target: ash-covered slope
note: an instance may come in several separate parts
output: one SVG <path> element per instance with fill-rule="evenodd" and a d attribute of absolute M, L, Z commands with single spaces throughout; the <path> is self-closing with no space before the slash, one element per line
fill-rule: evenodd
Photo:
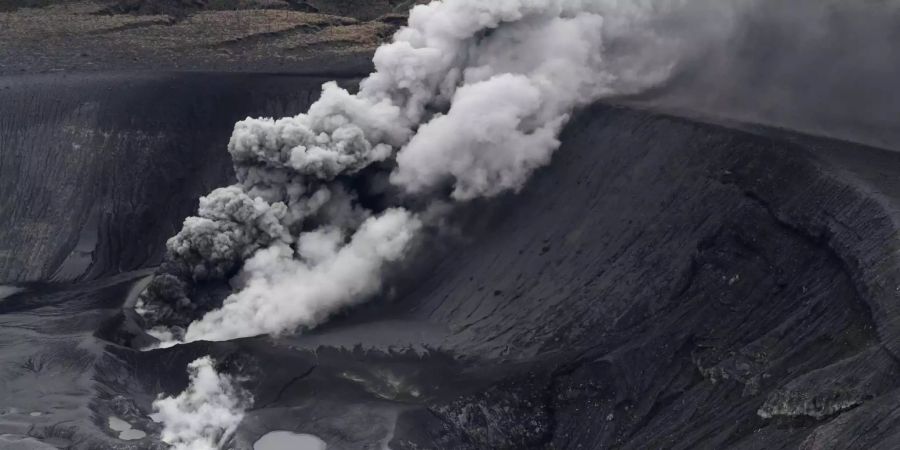
<path fill-rule="evenodd" d="M 87 279 L 157 265 L 165 250 L 164 243 L 180 226 L 183 218 L 196 208 L 196 199 L 215 186 L 226 184 L 233 178 L 230 159 L 224 149 L 234 122 L 249 116 L 285 115 L 305 110 L 318 95 L 324 77 L 164 74 L 127 74 L 16 76 L 0 78 L 0 211 L 0 284 L 31 281 L 64 281 Z"/>
<path fill-rule="evenodd" d="M 563 134 L 563 144 L 551 165 L 539 171 L 520 194 L 472 204 L 455 217 L 463 232 L 459 240 L 431 248 L 397 276 L 387 294 L 310 333 L 276 339 L 260 337 L 221 343 L 199 342 L 145 353 L 123 346 L 136 331 L 120 307 L 134 300 L 148 271 L 130 271 L 153 264 L 180 218 L 190 213 L 197 195 L 231 178 L 224 143 L 233 120 L 251 114 L 284 114 L 305 109 L 317 81 L 300 77 L 168 75 L 164 77 L 59 78 L 0 93 L 32 99 L 0 103 L 20 114 L 3 116 L 3 209 L 15 212 L 3 217 L 4 280 L 71 280 L 79 276 L 83 281 L 36 286 L 0 301 L 2 363 L 0 432 L 73 448 L 154 448 L 159 427 L 147 418 L 154 395 L 182 391 L 187 363 L 208 353 L 221 362 L 222 372 L 245 375 L 256 402 L 234 437 L 237 448 L 247 448 L 267 430 L 290 430 L 318 435 L 334 448 L 370 448 L 384 442 L 395 448 L 889 448 L 897 446 L 897 334 L 896 187 L 890 175 L 900 170 L 897 154 L 849 144 L 759 130 L 752 133 L 602 104 L 580 112 Z M 93 261 L 72 272 L 59 272 L 86 236 L 94 236 Z M 123 418 L 148 436 L 129 442 L 108 427 L 108 416 Z M 83 167 L 69 183 L 43 181 L 68 175 L 73 167 Z"/>
<path fill-rule="evenodd" d="M 880 171 L 896 170 L 898 157 L 868 149 L 801 138 L 794 143 L 601 105 L 581 114 L 564 135 L 564 144 L 550 168 L 536 176 L 522 194 L 494 207 L 483 235 L 469 247 L 451 256 L 406 299 L 414 317 L 449 325 L 448 346 L 467 354 L 548 364 L 508 383 L 435 408 L 443 422 L 456 424 L 452 433 L 436 422 L 430 436 L 467 436 L 478 446 L 550 444 L 553 448 L 740 448 L 892 446 L 891 436 L 857 428 L 873 417 L 890 422 L 890 393 L 896 384 L 895 294 L 897 287 L 894 228 L 890 202 L 825 161 L 839 147 L 857 163 L 879 160 Z M 526 420 L 535 420 L 544 434 L 528 435 Z"/>

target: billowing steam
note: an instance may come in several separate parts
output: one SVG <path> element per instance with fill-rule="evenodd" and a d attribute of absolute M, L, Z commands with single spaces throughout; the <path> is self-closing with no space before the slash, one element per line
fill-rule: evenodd
<path fill-rule="evenodd" d="M 188 365 L 190 382 L 187 389 L 175 397 L 160 398 L 153 402 L 154 413 L 150 416 L 154 421 L 163 423 L 162 440 L 171 445 L 173 450 L 214 450 L 222 448 L 243 418 L 245 409 L 249 406 L 249 398 L 229 376 L 217 373 L 211 358 L 207 356 L 194 361 Z"/>
<path fill-rule="evenodd" d="M 348 242 L 343 230 L 337 227 L 324 227 L 301 234 L 297 240 L 296 249 L 284 244 L 273 245 L 259 251 L 245 263 L 242 276 L 245 280 L 242 290 L 227 298 L 222 308 L 211 312 L 189 326 L 185 336 L 186 340 L 222 340 L 292 329 L 299 325 L 312 327 L 323 321 L 330 312 L 376 293 L 380 286 L 379 269 L 386 263 L 400 259 L 420 226 L 419 220 L 403 209 L 392 209 L 368 219 L 357 229 Z"/>
<path fill-rule="evenodd" d="M 238 184 L 216 190 L 201 200 L 198 216 L 187 219 L 182 230 L 168 242 L 168 262 L 138 304 L 157 336 L 175 341 L 220 340 L 313 327 L 341 308 L 364 300 L 379 292 L 383 267 L 404 257 L 426 222 L 422 213 L 401 208 L 404 196 L 415 196 L 420 206 L 451 200 L 462 201 L 519 190 L 536 169 L 548 163 L 559 143 L 557 136 L 573 109 L 604 97 L 639 92 L 667 80 L 684 48 L 697 47 L 678 34 L 663 34 L 666 17 L 676 17 L 687 3 L 676 0 L 622 2 L 611 0 L 444 0 L 413 8 L 407 25 L 374 54 L 375 72 L 363 81 L 355 95 L 333 83 L 324 85 L 321 98 L 305 114 L 281 119 L 247 119 L 237 124 L 228 149 L 233 157 Z M 204 309 L 191 295 L 193 285 L 228 278 L 235 291 L 221 306 Z M 361 200 L 359 185 L 392 199 L 388 205 L 372 206 Z M 704 1 L 704 14 L 713 14 L 715 4 Z M 200 317 L 189 324 L 172 317 Z"/>
<path fill-rule="evenodd" d="M 454 77 L 459 70 L 460 84 L 451 97 L 448 111 L 423 124 L 407 145 L 397 154 L 397 167 L 390 180 L 412 192 L 420 192 L 448 179 L 454 182 L 453 198 L 460 200 L 495 195 L 507 190 L 518 190 L 535 169 L 546 164 L 559 144 L 556 137 L 573 108 L 608 95 L 634 91 L 665 80 L 670 64 L 661 64 L 635 78 L 623 79 L 610 71 L 603 48 L 605 17 L 580 11 L 569 17 L 527 17 L 497 29 L 489 38 L 473 44 L 465 67 L 451 68 Z"/>

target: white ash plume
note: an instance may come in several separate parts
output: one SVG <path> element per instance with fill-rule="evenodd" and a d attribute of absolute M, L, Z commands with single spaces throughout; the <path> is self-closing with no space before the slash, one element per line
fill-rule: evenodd
<path fill-rule="evenodd" d="M 190 381 L 188 387 L 175 397 L 161 397 L 154 401 L 152 419 L 163 424 L 161 439 L 172 446 L 172 450 L 215 450 L 223 448 L 242 420 L 246 409 L 252 403 L 247 393 L 242 390 L 230 376 L 218 373 L 211 358 L 207 356 L 193 361 L 188 367 Z"/>
<path fill-rule="evenodd" d="M 322 322 L 337 309 L 351 305 L 378 292 L 381 286 L 380 268 L 387 263 L 401 259 L 421 225 L 415 216 L 402 209 L 391 209 L 364 222 L 345 245 L 344 232 L 338 228 L 322 228 L 299 235 L 296 251 L 287 245 L 271 246 L 258 252 L 246 262 L 242 274 L 242 289 L 227 298 L 220 309 L 210 312 L 190 325 L 185 336 L 186 341 L 204 340 L 217 341 L 261 334 L 292 331 L 299 326 L 313 327 Z"/>
<path fill-rule="evenodd" d="M 163 346 L 194 340 L 224 340 L 263 334 L 278 334 L 316 326 L 338 310 L 368 299 L 382 289 L 382 274 L 386 265 L 402 260 L 426 223 L 441 224 L 443 213 L 455 202 L 519 190 L 534 171 L 547 163 L 559 145 L 558 134 L 575 108 L 607 96 L 637 93 L 666 80 L 678 64 L 676 48 L 686 45 L 682 35 L 659 35 L 656 21 L 684 7 L 685 1 L 545 0 L 444 0 L 413 8 L 408 24 L 374 54 L 375 72 L 363 81 L 354 95 L 332 83 L 324 85 L 321 98 L 304 114 L 278 120 L 249 118 L 237 124 L 229 146 L 239 183 L 214 192 L 202 200 L 198 217 L 186 220 L 184 229 L 169 242 L 169 264 L 156 278 L 139 306 L 152 325 Z M 242 411 L 233 381 L 216 374 L 208 357 L 191 363 L 191 386 L 177 397 L 157 400 L 155 417 L 165 424 L 163 439 L 180 449 L 203 450 L 222 444 L 241 420 Z M 341 179 L 356 176 L 374 167 L 402 191 L 423 198 L 421 212 L 409 211 L 398 206 L 382 209 L 366 207 Z M 191 284 L 211 278 L 228 278 L 236 289 L 220 306 L 204 312 L 190 297 Z M 433 193 L 450 182 L 453 188 L 450 200 Z M 193 315 L 189 323 L 170 319 L 186 311 Z"/>
<path fill-rule="evenodd" d="M 683 0 L 648 0 L 632 2 L 609 0 L 444 0 L 412 8 L 408 24 L 374 54 L 375 72 L 362 81 L 355 95 L 333 83 L 324 84 L 321 98 L 304 114 L 276 120 L 249 118 L 237 124 L 229 145 L 239 183 L 215 192 L 203 200 L 198 217 L 188 219 L 183 230 L 169 242 L 169 263 L 152 284 L 140 306 L 151 325 L 179 324 L 170 331 L 174 339 L 227 339 L 315 326 L 339 309 L 368 298 L 380 290 L 383 266 L 402 259 L 423 224 L 415 211 L 366 207 L 344 181 L 368 171 L 381 171 L 400 192 L 418 196 L 430 221 L 436 209 L 426 205 L 447 200 L 435 189 L 450 184 L 454 202 L 519 190 L 534 171 L 548 162 L 559 144 L 557 136 L 575 108 L 608 96 L 636 93 L 665 81 L 676 67 L 680 48 L 692 46 L 688 35 L 668 32 L 666 18 L 675 17 L 690 3 Z M 237 290 L 219 307 L 205 309 L 190 298 L 193 282 L 226 277 Z M 705 14 L 717 14 L 714 1 L 689 2 L 702 7 Z M 186 310 L 194 324 L 172 320 Z"/>

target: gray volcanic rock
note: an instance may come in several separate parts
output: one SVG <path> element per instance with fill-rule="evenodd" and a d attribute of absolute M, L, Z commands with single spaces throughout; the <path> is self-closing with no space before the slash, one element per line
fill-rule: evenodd
<path fill-rule="evenodd" d="M 57 448 L 30 437 L 5 434 L 0 435 L 0 445 L 2 445 L 4 449 L 11 450 L 53 450 Z"/>
<path fill-rule="evenodd" d="M 200 342 L 143 353 L 123 345 L 146 338 L 128 311 L 164 251 L 162 243 L 194 207 L 197 195 L 232 178 L 224 145 L 233 120 L 249 114 L 283 115 L 305 109 L 321 79 L 293 76 L 188 74 L 142 75 L 6 77 L 4 95 L 2 170 L 3 232 L 4 281 L 78 280 L 64 283 L 28 283 L 0 301 L 3 376 L 0 432 L 69 448 L 158 448 L 158 426 L 147 417 L 155 395 L 179 393 L 187 384 L 186 365 L 198 356 L 212 355 L 223 372 L 241 375 L 256 400 L 233 440 L 236 448 L 246 448 L 270 430 L 315 434 L 336 448 L 555 448 L 893 448 L 897 446 L 898 342 L 895 299 L 898 290 L 896 206 L 900 195 L 900 156 L 893 152 L 753 127 L 740 130 L 610 105 L 597 105 L 580 112 L 561 137 L 564 143 L 550 166 L 538 172 L 521 194 L 470 204 L 454 217 L 464 239 L 430 247 L 392 279 L 387 294 L 309 333 L 278 338 L 260 337 L 220 343 Z M 106 423 L 114 415 L 149 436 L 125 442 Z"/>

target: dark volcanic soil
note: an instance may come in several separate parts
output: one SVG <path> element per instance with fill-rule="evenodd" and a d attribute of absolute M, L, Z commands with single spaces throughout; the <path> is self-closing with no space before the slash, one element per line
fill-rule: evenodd
<path fill-rule="evenodd" d="M 165 240 L 180 229 L 182 219 L 196 209 L 196 199 L 213 188 L 231 183 L 232 169 L 225 149 L 234 123 L 250 115 L 279 117 L 304 111 L 318 95 L 322 83 L 333 78 L 267 75 L 158 73 L 154 74 L 52 75 L 0 78 L 0 208 L 6 213 L 0 216 L 4 247 L 0 254 L 0 282 L 71 281 L 159 264 Z"/>
<path fill-rule="evenodd" d="M 147 416 L 153 396 L 185 388 L 187 362 L 211 353 L 226 371 L 243 373 L 257 401 L 235 436 L 236 448 L 248 448 L 265 432 L 278 429 L 316 434 L 334 448 L 529 448 L 895 448 L 898 444 L 898 323 L 897 210 L 900 157 L 889 151 L 762 129 L 749 132 L 604 104 L 581 111 L 567 128 L 553 164 L 539 172 L 522 193 L 476 204 L 458 214 L 465 238 L 413 263 L 417 271 L 394 281 L 394 297 L 378 298 L 312 333 L 275 339 L 264 337 L 140 352 L 118 344 L 133 329 L 123 314 L 161 256 L 164 241 L 195 206 L 197 196 L 231 177 L 225 144 L 233 121 L 247 115 L 283 115 L 303 111 L 316 94 L 321 77 L 171 73 L 149 74 L 19 76 L 0 78 L 0 210 L 0 284 L 20 286 L 24 291 L 5 290 L 0 305 L 0 432 L 8 442 L 25 437 L 65 448 L 154 448 L 158 429 Z M 149 434 L 139 441 L 122 441 L 106 424 L 112 414 Z"/>

